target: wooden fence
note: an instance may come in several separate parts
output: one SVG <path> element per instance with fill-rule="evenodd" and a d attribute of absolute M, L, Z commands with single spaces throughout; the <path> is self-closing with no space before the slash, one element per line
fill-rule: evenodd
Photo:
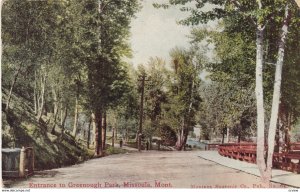
<path fill-rule="evenodd" d="M 218 150 L 219 154 L 226 157 L 248 162 L 251 163 L 256 163 L 256 144 L 252 143 L 229 143 L 227 144 L 221 144 L 218 146 Z M 288 151 L 280 153 L 274 153 L 273 158 L 273 168 L 276 168 L 293 172 L 300 173 L 300 143 L 292 143 L 290 149 Z"/>

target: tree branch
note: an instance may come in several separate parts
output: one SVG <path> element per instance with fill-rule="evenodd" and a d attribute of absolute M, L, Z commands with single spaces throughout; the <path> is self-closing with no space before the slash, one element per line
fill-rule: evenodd
<path fill-rule="evenodd" d="M 257 0 L 257 2 L 260 10 L 261 8 L 262 10 L 262 4 L 261 0 Z"/>
<path fill-rule="evenodd" d="M 247 11 L 243 9 L 241 3 L 237 0 L 229 0 L 230 2 L 234 4 L 234 6 L 242 12 L 243 12 Z M 250 21 L 250 23 L 254 24 L 254 26 L 257 26 L 257 24 L 254 19 L 249 16 L 245 16 L 247 15 L 244 16 Z"/>

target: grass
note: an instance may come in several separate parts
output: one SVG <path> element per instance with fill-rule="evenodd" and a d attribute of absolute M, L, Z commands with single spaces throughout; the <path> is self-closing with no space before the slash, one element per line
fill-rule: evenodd
<path fill-rule="evenodd" d="M 127 150 L 119 148 L 114 148 L 110 146 L 110 148 L 109 146 L 106 150 L 106 154 L 108 155 L 119 154 L 123 154 L 127 152 Z"/>

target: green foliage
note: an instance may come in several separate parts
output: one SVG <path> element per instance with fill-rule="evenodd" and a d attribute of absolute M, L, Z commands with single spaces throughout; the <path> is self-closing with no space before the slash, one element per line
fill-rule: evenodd
<path fill-rule="evenodd" d="M 89 0 L 77 2 L 71 0 L 57 1 L 19 1 L 13 0 L 4 2 L 3 9 L 2 25 L 3 39 L 3 58 L 2 73 L 3 87 L 12 89 L 13 93 L 17 93 L 29 101 L 30 109 L 39 119 L 41 123 L 50 124 L 54 127 L 59 126 L 75 112 L 75 100 L 79 102 L 76 106 L 80 113 L 87 113 L 81 117 L 89 117 L 91 112 L 104 112 L 115 107 L 123 107 L 127 114 L 135 110 L 135 99 L 132 83 L 129 77 L 129 66 L 123 59 L 131 56 L 131 50 L 128 42 L 129 36 L 130 22 L 139 8 L 139 0 L 111 1 L 99 1 Z M 11 111 L 17 106 L 12 105 Z M 54 116 L 56 120 L 50 121 Z M 51 131 L 54 135 L 58 133 Z"/>
<path fill-rule="evenodd" d="M 94 59 L 92 62 L 88 56 L 86 65 L 88 77 L 87 86 L 88 90 L 94 90 L 92 91 L 87 91 L 88 103 L 92 110 L 97 111 L 105 110 L 110 107 L 118 104 L 118 98 L 121 98 L 125 92 L 129 90 L 126 67 L 122 61 L 121 63 L 121 58 L 128 55 L 129 50 L 127 42 L 129 35 L 129 28 L 130 20 L 138 9 L 138 1 L 123 1 L 121 2 L 117 1 L 105 2 L 107 1 L 99 2 L 100 5 L 93 3 L 88 8 L 95 12 L 99 6 L 101 11 L 97 14 L 91 15 L 91 17 L 95 23 L 93 26 L 93 35 L 92 33 L 94 46 L 86 55 L 91 54 Z M 90 18 L 86 21 L 89 22 Z"/>
<path fill-rule="evenodd" d="M 192 51 L 182 50 L 184 49 L 175 48 L 170 52 L 173 62 L 173 70 L 170 76 L 168 96 L 168 102 L 165 109 L 166 110 L 165 117 L 166 121 L 170 121 L 170 125 L 178 130 L 180 129 L 184 123 L 189 129 L 196 124 L 195 119 L 197 112 L 200 108 L 200 104 L 201 100 L 199 92 L 199 87 L 201 82 L 200 77 L 200 67 L 202 64 L 203 60 L 197 60 L 194 55 Z"/>
<path fill-rule="evenodd" d="M 138 72 L 140 77 L 144 73 L 146 73 L 145 92 L 145 100 L 144 104 L 145 118 L 145 135 L 150 138 L 155 134 L 159 134 L 160 124 L 161 124 L 162 106 L 167 100 L 166 89 L 166 85 L 168 78 L 168 70 L 167 72 L 165 61 L 159 58 L 150 58 L 147 64 L 147 68 L 145 69 L 140 68 Z"/>
<path fill-rule="evenodd" d="M 121 135 L 123 137 L 128 138 L 135 135 L 137 131 L 139 114 L 139 100 L 140 98 L 138 94 L 138 90 L 136 80 L 136 72 L 132 65 L 131 67 L 129 64 L 128 69 L 128 85 L 129 89 L 124 94 L 122 98 L 118 98 L 119 103 L 120 102 L 118 106 L 114 107 L 111 108 L 108 112 L 108 122 L 111 127 L 115 126 L 115 127 Z"/>
<path fill-rule="evenodd" d="M 204 110 L 201 114 L 200 123 L 204 129 L 209 129 L 211 133 L 217 131 L 221 133 L 225 126 L 234 127 L 240 127 L 235 124 L 239 124 L 240 120 L 245 114 L 247 111 L 249 121 L 254 124 L 255 106 L 254 87 L 255 63 L 253 59 L 255 56 L 255 43 L 254 45 L 252 34 L 232 30 L 232 28 L 236 28 L 235 23 L 228 20 L 226 20 L 220 24 L 225 28 L 221 31 L 208 31 L 204 29 L 194 29 L 192 32 L 192 43 L 197 45 L 205 40 L 214 45 L 215 57 L 213 62 L 207 63 L 204 67 L 209 74 L 209 78 L 213 81 L 208 85 L 202 87 L 202 96 L 205 101 L 203 105 Z M 237 131 L 233 131 L 233 135 L 237 135 Z"/>
<path fill-rule="evenodd" d="M 108 155 L 119 154 L 123 154 L 127 152 L 125 149 L 119 148 L 108 147 L 106 150 L 106 154 Z"/>
<path fill-rule="evenodd" d="M 175 49 L 171 54 L 176 64 L 171 70 L 166 67 L 165 61 L 159 58 L 150 58 L 147 67 L 139 66 L 132 78 L 135 82 L 137 91 L 141 93 L 141 76 L 145 76 L 144 114 L 143 133 L 150 141 L 153 136 L 158 136 L 165 140 L 167 145 L 175 145 L 177 138 L 176 133 L 179 133 L 181 129 L 189 130 L 196 124 L 196 115 L 200 108 L 199 102 L 201 101 L 199 92 L 200 78 L 200 69 L 203 64 L 204 58 L 201 54 L 181 49 Z M 130 108 L 134 110 L 133 116 L 131 111 L 126 109 L 126 107 L 119 109 L 120 115 L 117 121 L 122 122 L 121 127 L 125 127 L 126 134 L 130 134 L 135 135 L 138 124 L 135 124 L 135 129 L 129 129 L 128 122 L 130 122 L 130 118 L 137 123 L 138 105 L 135 105 Z M 140 96 L 135 92 L 131 97 L 136 100 L 132 103 L 140 102 Z"/>
<path fill-rule="evenodd" d="M 262 1 L 217 1 L 203 0 L 199 1 L 187 0 L 170 1 L 163 5 L 156 4 L 155 7 L 160 7 L 167 8 L 173 5 L 181 7 L 181 10 L 191 13 L 187 18 L 181 21 L 181 24 L 191 25 L 195 25 L 218 19 L 222 19 L 218 29 L 211 31 L 204 29 L 196 29 L 192 30 L 192 45 L 196 47 L 204 42 L 208 42 L 214 46 L 215 56 L 214 61 L 205 64 L 204 69 L 209 72 L 209 77 L 212 81 L 211 84 L 203 87 L 202 96 L 204 99 L 203 110 L 200 114 L 200 123 L 207 133 L 216 131 L 216 127 L 221 134 L 224 127 L 228 125 L 232 127 L 232 133 L 238 136 L 242 129 L 244 135 L 250 135 L 252 126 L 255 122 L 256 110 L 254 96 L 255 63 L 256 49 L 255 42 L 256 36 L 255 32 L 257 28 L 261 28 L 265 27 L 264 31 L 266 35 L 265 48 L 265 60 L 267 61 L 264 67 L 264 89 L 266 112 L 270 112 L 273 87 L 274 71 L 275 67 L 268 63 L 273 63 L 277 60 L 278 41 L 284 16 L 284 8 L 288 4 L 291 16 L 290 26 L 291 32 L 289 39 L 289 43 L 293 42 L 299 45 L 297 38 L 297 33 L 294 29 L 299 23 L 299 10 L 293 1 L 278 0 Z M 294 46 L 288 45 L 284 68 L 282 95 L 281 101 L 285 112 L 297 114 L 298 109 L 297 84 L 296 82 L 298 78 L 291 74 L 297 74 L 297 67 L 291 64 L 299 60 L 294 51 L 298 52 L 297 45 L 292 43 Z M 290 92 L 291 86 L 295 88 L 295 92 Z M 209 4 L 210 9 L 202 9 Z M 252 125 L 246 126 L 245 121 Z M 243 129 L 240 128 L 243 123 L 245 125 Z M 288 104 L 286 104 L 292 102 L 294 107 Z M 293 121 L 297 119 L 295 114 Z M 294 110 L 287 110 L 293 108 Z"/>
<path fill-rule="evenodd" d="M 174 146 L 176 144 L 177 138 L 176 132 L 170 127 L 168 125 L 162 124 L 164 125 L 161 125 L 160 133 L 162 142 L 163 145 L 170 146 Z"/>

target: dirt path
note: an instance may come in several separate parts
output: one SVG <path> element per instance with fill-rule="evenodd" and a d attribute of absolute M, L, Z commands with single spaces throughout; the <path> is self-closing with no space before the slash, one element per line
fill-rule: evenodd
<path fill-rule="evenodd" d="M 197 157 L 197 152 L 158 152 L 152 151 L 150 152 L 134 153 L 114 155 L 98 159 L 94 159 L 75 166 L 51 170 L 51 174 L 33 176 L 26 180 L 15 183 L 11 187 L 21 187 L 28 188 L 40 187 L 38 188 L 47 187 L 89 188 L 94 187 L 100 188 L 109 187 L 154 187 L 197 188 L 220 188 L 261 187 L 262 185 L 259 178 L 236 170 L 221 166 L 209 161 Z M 284 187 L 279 184 L 273 184 L 273 187 Z"/>

